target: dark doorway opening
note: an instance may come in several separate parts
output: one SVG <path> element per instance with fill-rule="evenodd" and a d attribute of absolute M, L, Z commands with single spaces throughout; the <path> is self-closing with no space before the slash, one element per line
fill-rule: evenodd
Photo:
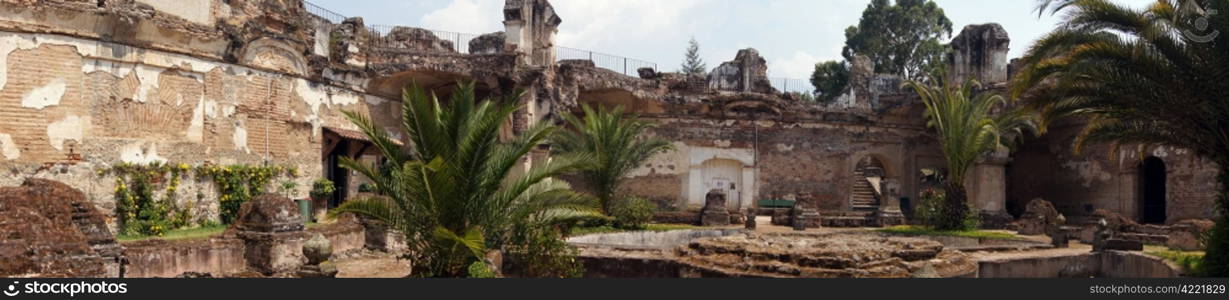
<path fill-rule="evenodd" d="M 1140 222 L 1147 224 L 1163 224 L 1166 220 L 1166 183 L 1167 179 L 1166 174 L 1166 166 L 1162 159 L 1155 157 L 1148 157 L 1141 164 L 1139 173 L 1140 183 Z"/>
<path fill-rule="evenodd" d="M 328 204 L 328 208 L 333 208 L 343 202 L 348 194 L 349 178 L 350 171 L 339 164 L 341 157 L 344 157 L 346 153 L 349 153 L 349 142 L 342 140 L 326 156 L 326 177 L 334 183 L 335 190 Z"/>

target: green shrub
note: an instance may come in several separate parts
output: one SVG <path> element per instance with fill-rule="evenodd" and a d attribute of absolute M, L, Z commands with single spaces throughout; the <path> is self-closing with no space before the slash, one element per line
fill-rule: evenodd
<path fill-rule="evenodd" d="M 313 183 L 312 189 L 310 193 L 312 198 L 316 199 L 320 199 L 325 198 L 332 196 L 335 191 L 335 184 L 331 180 L 324 178 L 317 178 Z"/>
<path fill-rule="evenodd" d="M 621 199 L 613 208 L 612 214 L 618 226 L 633 229 L 642 229 L 644 225 L 652 221 L 657 206 L 652 202 L 646 199 L 639 197 L 632 196 Z"/>
<path fill-rule="evenodd" d="M 944 224 L 950 222 L 957 222 L 949 218 L 962 216 L 951 216 L 943 212 L 943 206 L 946 200 L 946 196 L 943 190 L 937 189 L 929 188 L 924 190 L 920 194 L 920 200 L 915 209 L 915 220 L 919 223 L 923 225 L 933 226 L 937 224 Z M 980 218 L 976 209 L 970 205 L 966 215 L 959 221 L 964 226 L 959 230 L 976 230 L 980 224 Z"/>

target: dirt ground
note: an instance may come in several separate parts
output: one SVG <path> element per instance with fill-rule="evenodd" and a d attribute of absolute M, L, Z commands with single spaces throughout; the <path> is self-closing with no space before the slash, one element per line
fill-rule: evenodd
<path fill-rule="evenodd" d="M 410 261 L 398 259 L 395 255 L 383 253 L 350 258 L 339 259 L 335 261 L 339 272 L 337 278 L 401 278 L 410 275 Z"/>

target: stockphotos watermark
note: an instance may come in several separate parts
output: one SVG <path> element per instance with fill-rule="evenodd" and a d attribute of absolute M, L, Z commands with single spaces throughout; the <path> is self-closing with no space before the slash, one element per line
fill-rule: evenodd
<path fill-rule="evenodd" d="M 23 294 L 51 294 L 62 295 L 66 294 L 70 297 L 74 297 L 79 294 L 125 294 L 128 292 L 127 283 L 109 283 L 105 281 L 97 282 L 54 282 L 54 283 L 34 281 L 23 283 L 15 281 L 3 290 L 3 294 L 9 297 L 13 297 Z"/>
<path fill-rule="evenodd" d="M 1212 41 L 1218 37 L 1220 33 L 1219 30 L 1213 30 L 1208 33 L 1209 22 L 1208 17 L 1219 14 L 1218 10 L 1213 9 L 1205 10 L 1199 5 L 1198 1 L 1194 0 L 1187 0 L 1183 8 L 1186 9 L 1192 10 L 1200 16 L 1194 20 L 1195 31 L 1188 29 L 1183 29 L 1182 32 L 1187 38 L 1195 42 L 1203 43 L 1207 43 Z"/>

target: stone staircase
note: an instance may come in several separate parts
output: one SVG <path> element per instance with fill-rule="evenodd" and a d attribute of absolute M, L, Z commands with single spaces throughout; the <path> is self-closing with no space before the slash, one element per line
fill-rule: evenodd
<path fill-rule="evenodd" d="M 874 188 L 864 175 L 861 170 L 854 171 L 854 186 L 851 199 L 851 208 L 854 210 L 869 210 L 873 211 L 878 209 L 879 205 L 879 197 Z"/>

